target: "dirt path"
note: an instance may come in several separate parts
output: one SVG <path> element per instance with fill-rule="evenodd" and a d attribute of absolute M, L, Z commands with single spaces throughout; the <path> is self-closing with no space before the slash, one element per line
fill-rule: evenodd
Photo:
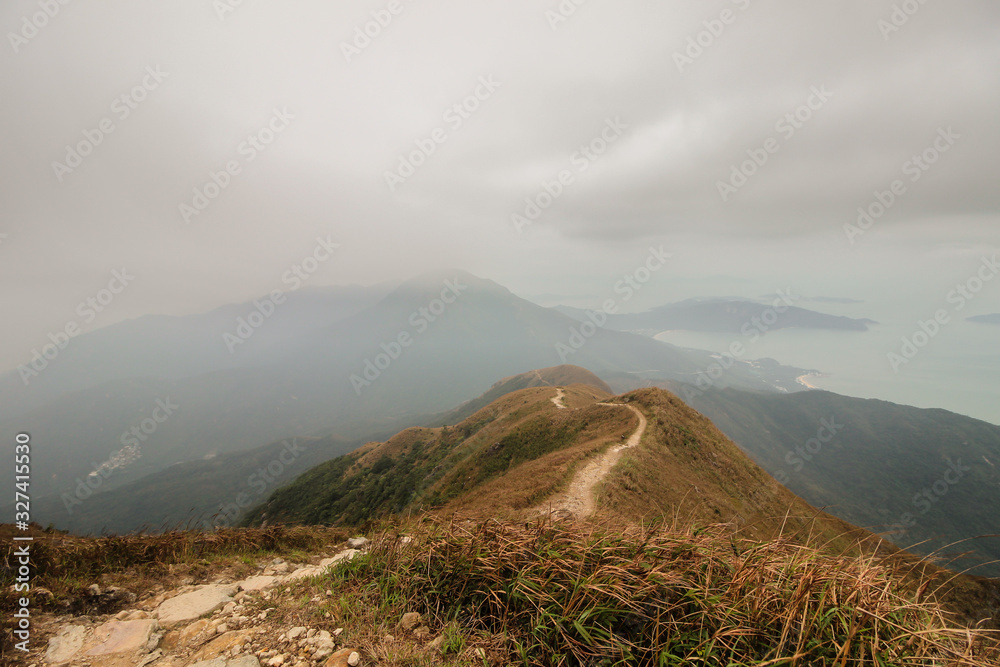
<path fill-rule="evenodd" d="M 558 409 L 567 409 L 567 407 L 564 403 L 563 400 L 565 396 L 564 388 L 559 387 L 557 390 L 557 395 L 550 399 L 555 405 Z"/>
<path fill-rule="evenodd" d="M 599 403 L 611 407 L 625 407 L 633 411 L 639 419 L 638 427 L 625 443 L 612 447 L 589 462 L 577 472 L 565 491 L 550 498 L 542 505 L 533 509 L 532 513 L 553 515 L 561 519 L 570 516 L 582 518 L 592 515 L 595 510 L 594 489 L 599 482 L 604 479 L 618 461 L 623 451 L 638 445 L 647 425 L 647 421 L 641 411 L 631 405 Z"/>

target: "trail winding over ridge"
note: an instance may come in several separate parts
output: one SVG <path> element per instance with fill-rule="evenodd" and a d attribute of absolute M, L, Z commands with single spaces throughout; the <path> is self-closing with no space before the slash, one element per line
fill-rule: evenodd
<path fill-rule="evenodd" d="M 560 517 L 572 516 L 582 518 L 592 515 L 595 510 L 594 489 L 599 482 L 604 479 L 621 457 L 622 452 L 638 445 L 647 426 L 647 420 L 640 410 L 629 404 L 599 403 L 598 405 L 628 408 L 636 414 L 639 420 L 637 428 L 624 444 L 613 446 L 587 463 L 582 469 L 578 470 L 566 490 L 551 497 L 543 504 L 533 509 L 532 514 L 548 514 Z M 562 400 L 560 395 L 552 399 L 555 403 L 557 399 Z"/>
<path fill-rule="evenodd" d="M 567 409 L 567 407 L 563 401 L 565 394 L 563 387 L 558 387 L 556 396 L 550 399 L 558 409 Z"/>

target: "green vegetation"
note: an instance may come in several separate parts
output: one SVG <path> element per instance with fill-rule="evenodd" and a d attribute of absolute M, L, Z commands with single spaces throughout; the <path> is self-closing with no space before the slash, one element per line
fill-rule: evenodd
<path fill-rule="evenodd" d="M 632 429 L 627 425 L 635 419 L 619 410 L 593 405 L 594 388 L 577 384 L 571 394 L 590 403 L 577 411 L 556 410 L 550 399 L 554 393 L 550 387 L 530 388 L 510 393 L 453 426 L 441 428 L 409 428 L 384 443 L 371 443 L 355 452 L 321 464 L 270 496 L 267 503 L 248 513 L 243 525 L 257 525 L 264 520 L 309 524 L 360 525 L 383 516 L 439 508 L 448 503 L 466 501 L 509 476 L 519 479 L 529 475 L 533 483 L 521 484 L 521 495 L 508 496 L 506 506 L 514 496 L 524 503 L 541 494 L 551 493 L 571 472 L 575 461 Z M 561 452 L 546 472 L 528 474 L 522 471 Z"/>
<path fill-rule="evenodd" d="M 538 416 L 519 426 L 505 435 L 497 442 L 469 457 L 455 468 L 448 476 L 448 480 L 428 500 L 429 504 L 435 506 L 457 497 L 462 493 L 500 476 L 522 463 L 539 458 L 549 453 L 567 447 L 583 428 L 581 423 L 555 426 L 547 416 Z"/>

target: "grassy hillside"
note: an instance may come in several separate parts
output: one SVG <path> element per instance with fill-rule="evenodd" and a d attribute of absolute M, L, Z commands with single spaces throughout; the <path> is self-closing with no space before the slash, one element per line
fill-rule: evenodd
<path fill-rule="evenodd" d="M 232 606 L 207 618 L 154 635 L 157 654 L 136 654 L 128 664 L 191 665 L 197 655 L 258 656 L 264 664 L 277 652 L 288 665 L 304 654 L 288 630 L 329 633 L 346 652 L 357 651 L 363 664 L 396 667 L 523 665 L 761 666 L 786 665 L 953 665 L 991 667 L 1000 659 L 996 639 L 990 632 L 960 625 L 933 578 L 913 578 L 895 562 L 842 556 L 783 538 L 734 553 L 728 531 L 719 526 L 606 527 L 559 522 L 446 521 L 425 517 L 381 526 L 367 535 L 371 542 L 357 556 L 293 581 L 294 574 L 268 589 L 243 593 Z M 237 581 L 284 565 L 288 572 L 342 551 L 347 533 L 334 529 L 270 527 L 264 530 L 223 530 L 213 534 L 179 532 L 160 536 L 75 538 L 33 529 L 35 565 L 31 663 L 43 664 L 46 641 L 67 623 L 91 627 L 120 615 L 146 615 L 164 600 L 202 583 Z M 15 607 L 11 569 L 0 576 L 0 610 L 6 618 Z M 9 631 L 0 636 L 0 663 L 15 656 Z M 419 627 L 401 625 L 405 615 L 417 615 Z M 9 539 L 13 527 L 0 525 L 0 536 Z M 326 664 L 306 657 L 302 665 Z"/>
<path fill-rule="evenodd" d="M 693 399 L 692 406 L 703 412 L 769 472 L 797 495 L 849 522 L 885 534 L 886 538 L 921 555 L 940 551 L 944 559 L 969 550 L 971 556 L 954 562 L 960 569 L 1000 559 L 1000 528 L 996 508 L 1000 506 L 1000 427 L 943 410 L 920 409 L 877 400 L 856 399 L 818 390 L 782 396 L 725 389 Z M 1000 565 L 993 563 L 973 570 L 979 575 L 1000 577 Z M 823 429 L 824 422 L 834 426 L 835 434 Z"/>
<path fill-rule="evenodd" d="M 800 531 L 832 539 L 850 533 L 853 527 L 815 509 L 787 490 L 755 463 L 708 420 L 671 393 L 658 389 L 642 389 L 625 395 L 622 400 L 640 408 L 650 422 L 642 447 L 629 451 L 600 487 L 598 504 L 608 513 L 622 519 L 634 517 L 663 520 L 678 516 L 686 523 L 709 524 L 726 522 L 746 536 L 758 539 L 771 539 L 779 532 L 792 533 Z"/>
<path fill-rule="evenodd" d="M 626 412 L 594 404 L 597 390 L 587 385 L 575 385 L 566 389 L 566 404 L 579 410 L 558 410 L 551 400 L 555 393 L 551 388 L 527 388 L 504 396 L 452 427 L 407 429 L 384 443 L 371 443 L 350 454 L 322 464 L 299 477 L 294 483 L 274 493 L 265 504 L 249 515 L 247 523 L 262 519 L 307 523 L 358 524 L 388 514 L 441 506 L 460 497 L 483 497 L 479 488 L 518 469 L 537 470 L 535 475 L 515 475 L 521 481 L 495 510 L 499 512 L 524 509 L 556 490 L 583 458 L 603 449 L 634 429 L 634 418 Z"/>
<path fill-rule="evenodd" d="M 669 392 L 649 388 L 612 398 L 585 384 L 564 389 L 566 410 L 555 407 L 552 388 L 528 388 L 506 395 L 452 427 L 407 429 L 385 442 L 371 443 L 352 453 L 320 465 L 270 496 L 266 504 L 248 514 L 245 525 L 255 525 L 258 521 L 358 525 L 381 517 L 429 510 L 485 517 L 530 517 L 555 494 L 564 490 L 584 464 L 627 439 L 637 428 L 637 418 L 631 411 L 600 403 L 609 400 L 637 406 L 649 423 L 639 446 L 629 451 L 596 488 L 598 516 L 621 521 L 671 521 L 677 517 L 703 525 L 725 523 L 746 538 L 769 539 L 781 531 L 842 540 L 854 527 L 810 507 L 770 477 L 706 419 Z"/>
<path fill-rule="evenodd" d="M 36 584 L 51 587 L 37 613 L 111 616 L 135 601 L 164 599 L 166 585 L 251 576 L 273 566 L 276 552 L 313 566 L 339 549 L 347 526 L 361 526 L 372 540 L 357 557 L 242 599 L 230 619 L 256 640 L 239 646 L 265 659 L 272 654 L 292 626 L 337 633 L 339 645 L 359 652 L 365 664 L 398 665 L 724 665 L 947 664 L 988 667 L 1000 658 L 989 628 L 997 628 L 998 582 L 952 574 L 901 552 L 863 531 L 814 509 L 776 482 L 704 417 L 668 391 L 644 388 L 614 398 L 589 383 L 564 387 L 534 386 L 506 393 L 453 426 L 409 429 L 317 466 L 274 493 L 245 522 L 334 524 L 334 528 L 282 526 L 93 540 L 36 532 Z M 598 460 L 617 449 L 617 464 L 593 486 L 598 502 L 596 515 L 555 522 L 538 509 Z M 130 594 L 96 602 L 87 590 L 95 580 L 108 592 L 126 585 Z M 422 634 L 399 627 L 404 613 L 421 613 Z M 163 641 L 168 651 L 188 655 L 178 632 Z M 513 388 L 527 379 L 509 378 L 494 389 Z M 0 598 L 5 613 L 14 604 L 10 593 Z"/>
<path fill-rule="evenodd" d="M 451 424 L 458 423 L 499 398 L 514 391 L 530 387 L 547 386 L 556 387 L 577 384 L 588 385 L 605 395 L 609 395 L 613 392 L 605 382 L 588 370 L 574 365 L 561 365 L 528 372 L 504 378 L 496 383 L 484 394 L 434 419 L 433 424 Z"/>

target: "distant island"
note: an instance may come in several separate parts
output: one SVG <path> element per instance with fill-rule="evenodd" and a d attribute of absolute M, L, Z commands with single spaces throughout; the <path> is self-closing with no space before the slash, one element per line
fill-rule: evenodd
<path fill-rule="evenodd" d="M 978 323 L 1000 325 L 1000 313 L 995 313 L 993 314 L 981 315 L 968 318 L 968 321 Z"/>
<path fill-rule="evenodd" d="M 608 328 L 623 331 L 657 333 L 668 330 L 681 330 L 718 333 L 739 333 L 754 329 L 762 331 L 790 328 L 833 330 L 867 331 L 870 325 L 877 324 L 874 320 L 852 318 L 827 314 L 790 305 L 790 300 L 774 304 L 729 297 L 728 298 L 692 299 L 662 306 L 641 313 L 609 315 L 607 323 Z M 561 306 L 556 309 L 579 320 L 586 320 L 586 310 Z"/>

